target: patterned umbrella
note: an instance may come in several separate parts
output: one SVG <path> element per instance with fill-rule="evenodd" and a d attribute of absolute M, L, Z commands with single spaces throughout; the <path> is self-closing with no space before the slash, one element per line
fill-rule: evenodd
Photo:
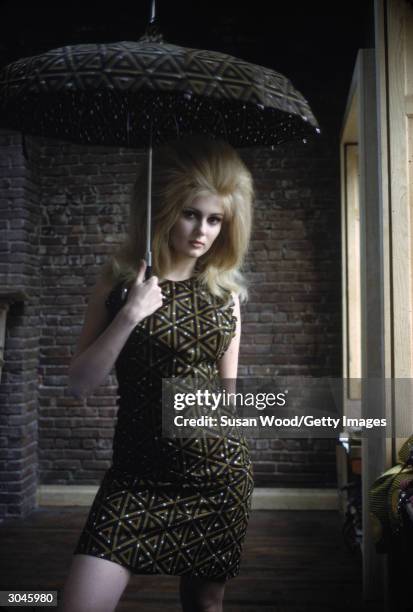
<path fill-rule="evenodd" d="M 226 140 L 236 147 L 260 145 L 275 145 L 319 132 L 318 124 L 306 101 L 286 77 L 274 71 L 219 52 L 186 48 L 164 42 L 156 27 L 153 3 L 151 20 L 145 35 L 137 42 L 123 42 L 103 44 L 82 44 L 54 49 L 37 56 L 24 58 L 8 65 L 0 73 L 0 127 L 9 127 L 32 135 L 52 137 L 77 143 L 134 147 L 148 146 L 151 160 L 152 145 L 193 133 L 203 133 Z M 150 193 L 148 189 L 147 259 L 150 268 Z"/>

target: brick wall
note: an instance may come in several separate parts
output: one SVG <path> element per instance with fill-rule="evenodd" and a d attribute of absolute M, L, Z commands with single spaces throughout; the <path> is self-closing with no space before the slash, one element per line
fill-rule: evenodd
<path fill-rule="evenodd" d="M 116 381 L 113 375 L 88 400 L 77 400 L 67 394 L 67 367 L 81 329 L 89 290 L 100 268 L 125 230 L 124 221 L 139 154 L 125 150 L 79 147 L 48 142 L 42 148 L 41 186 L 43 207 L 40 262 L 42 273 L 42 323 L 43 335 L 40 359 L 41 385 L 39 391 L 40 415 L 39 464 L 42 483 L 70 483 L 95 484 L 110 463 L 114 422 L 116 415 Z"/>
<path fill-rule="evenodd" d="M 37 372 L 41 332 L 39 323 L 40 281 L 38 262 L 39 250 L 40 206 L 38 184 L 38 173 L 35 163 L 37 157 L 36 142 L 28 143 L 28 151 L 34 163 L 28 164 L 23 156 L 21 135 L 3 130 L 0 134 L 0 292 L 4 301 L 10 293 L 20 292 L 26 296 L 11 303 L 7 316 L 7 329 L 5 359 L 0 388 L 0 516 L 26 514 L 34 507 L 38 477 L 37 469 L 38 387 Z"/>
<path fill-rule="evenodd" d="M 240 355 L 240 376 L 260 377 L 295 376 L 337 377 L 341 375 L 341 296 L 339 170 L 338 145 L 324 137 L 310 144 L 289 144 L 271 151 L 263 149 L 250 150 L 244 157 L 253 172 L 256 185 L 255 228 L 247 267 L 252 284 L 250 300 L 244 308 L 242 349 Z M 250 440 L 256 482 L 263 485 L 298 486 L 332 486 L 336 483 L 335 460 L 335 441 L 328 439 L 301 439 Z"/>
<path fill-rule="evenodd" d="M 30 140 L 29 164 L 23 164 L 19 136 L 3 135 L 3 190 L 12 189 L 7 181 L 18 180 L 9 158 L 19 160 L 26 191 L 14 196 L 31 215 L 24 241 L 11 233 L 3 265 L 14 272 L 17 261 L 11 254 L 19 245 L 33 269 L 26 268 L 26 285 L 32 289 L 32 297 L 24 308 L 24 321 L 18 318 L 21 344 L 15 343 L 16 324 L 8 326 L 6 344 L 7 373 L 0 389 L 2 400 L 8 406 L 15 391 L 10 388 L 15 359 L 26 359 L 17 375 L 19 385 L 24 379 L 33 407 L 21 395 L 20 411 L 28 418 L 34 435 L 36 420 L 35 407 L 38 400 L 38 462 L 40 483 L 96 484 L 110 463 L 114 419 L 116 415 L 116 382 L 113 375 L 86 401 L 77 400 L 66 394 L 67 367 L 80 331 L 89 288 L 93 283 L 97 271 L 125 229 L 123 223 L 136 166 L 141 152 L 69 145 L 49 140 Z M 243 331 L 239 375 L 253 377 L 284 375 L 338 376 L 340 371 L 340 245 L 338 159 L 336 148 L 321 138 L 317 143 L 290 144 L 272 151 L 261 149 L 240 151 L 253 174 L 256 184 L 255 227 L 247 269 L 252 284 L 250 302 L 243 307 Z M 250 442 L 257 484 L 292 486 L 329 486 L 335 483 L 334 440 L 259 440 Z M 12 207 L 5 228 L 10 229 L 23 218 Z M 18 512 L 17 506 L 2 506 L 6 513 Z M 28 442 L 33 466 L 35 462 L 34 447 Z M 35 352 L 39 346 L 37 384 Z M 37 236 L 39 240 L 37 251 L 32 245 Z M 11 202 L 11 192 L 1 202 Z"/>

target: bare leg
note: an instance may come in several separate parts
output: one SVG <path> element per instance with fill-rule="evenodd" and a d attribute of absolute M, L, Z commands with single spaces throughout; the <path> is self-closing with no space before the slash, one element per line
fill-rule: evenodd
<path fill-rule="evenodd" d="M 184 575 L 180 580 L 180 594 L 183 612 L 222 612 L 223 608 L 223 602 L 225 586 L 225 580 L 214 580 L 189 577 Z"/>
<path fill-rule="evenodd" d="M 131 576 L 131 572 L 117 563 L 88 555 L 75 554 L 72 563 L 64 588 L 62 602 L 59 607 L 59 612 L 113 612 Z"/>

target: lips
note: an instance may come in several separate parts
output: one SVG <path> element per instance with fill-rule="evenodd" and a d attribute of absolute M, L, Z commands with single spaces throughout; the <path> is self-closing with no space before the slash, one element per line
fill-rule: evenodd
<path fill-rule="evenodd" d="M 195 246 L 204 246 L 204 243 L 197 241 L 191 241 L 189 242 Z"/>

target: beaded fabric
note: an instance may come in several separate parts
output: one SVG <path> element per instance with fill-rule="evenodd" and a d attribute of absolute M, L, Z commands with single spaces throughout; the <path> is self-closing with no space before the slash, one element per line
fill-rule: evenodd
<path fill-rule="evenodd" d="M 165 298 L 161 307 L 135 327 L 121 351 L 115 364 L 118 383 L 119 405 L 113 445 L 112 465 L 105 473 L 74 553 L 88 554 L 118 563 L 136 574 L 159 574 L 182 575 L 227 580 L 239 574 L 242 548 L 250 515 L 253 486 L 253 471 L 248 446 L 243 434 L 237 432 L 215 438 L 162 438 L 162 378 L 193 376 L 206 381 L 214 381 L 218 375 L 217 360 L 223 355 L 235 333 L 236 318 L 233 314 L 233 301 L 225 308 L 224 302 L 211 294 L 195 277 L 182 281 L 165 280 L 160 283 Z M 123 305 L 122 287 L 119 283 L 108 296 L 106 303 L 111 320 Z"/>

